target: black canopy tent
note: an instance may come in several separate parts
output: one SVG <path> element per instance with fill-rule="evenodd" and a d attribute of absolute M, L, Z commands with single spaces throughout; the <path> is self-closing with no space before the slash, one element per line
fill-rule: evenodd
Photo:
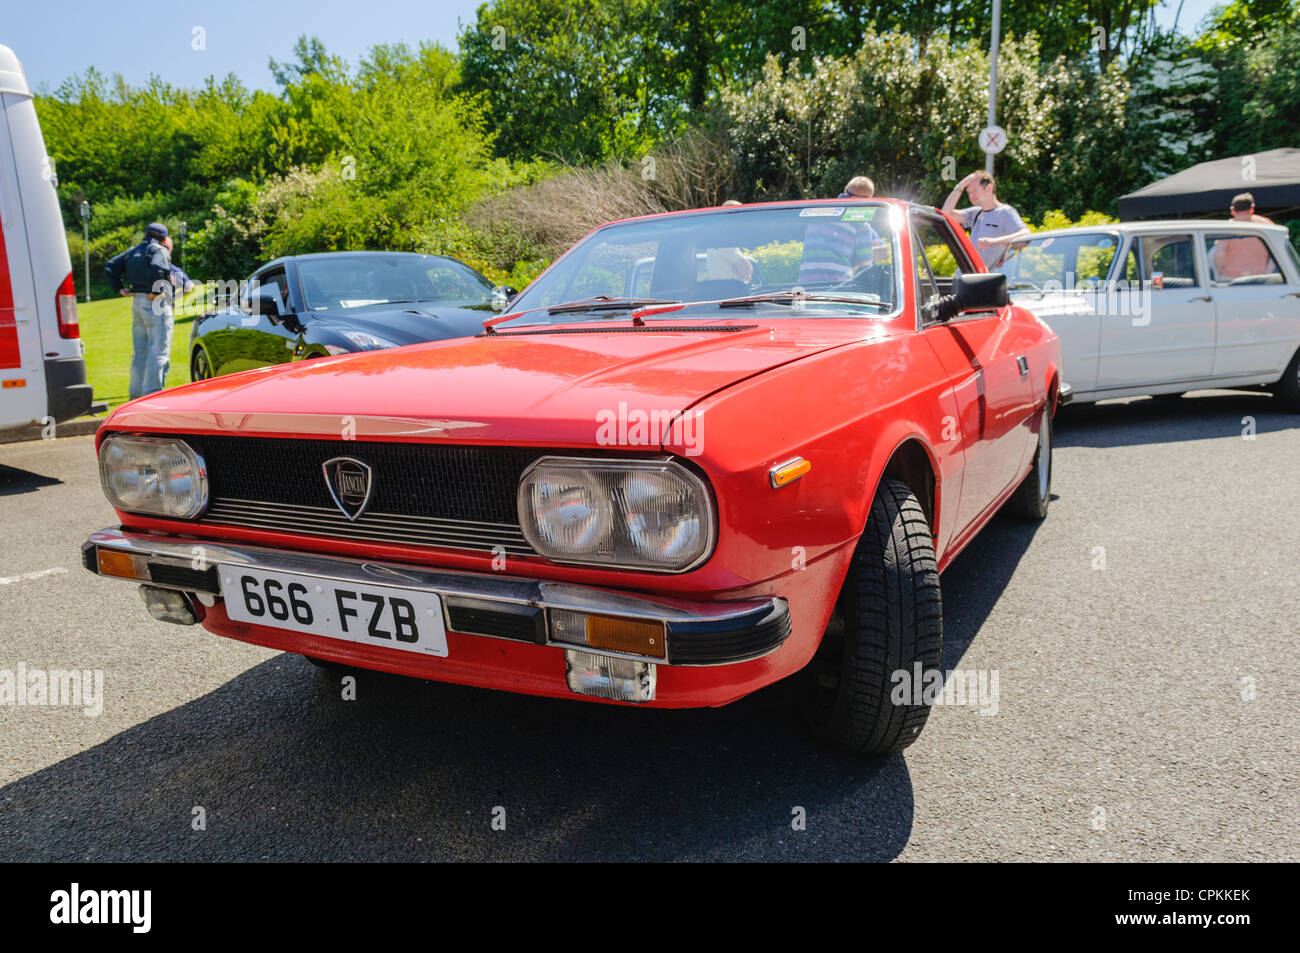
<path fill-rule="evenodd" d="M 1118 202 L 1119 217 L 1125 221 L 1143 218 L 1208 214 L 1213 217 L 1225 217 L 1233 196 L 1243 192 L 1252 193 L 1259 213 L 1290 211 L 1300 207 L 1300 148 L 1280 148 L 1245 156 L 1233 157 L 1201 163 L 1121 197 Z"/>

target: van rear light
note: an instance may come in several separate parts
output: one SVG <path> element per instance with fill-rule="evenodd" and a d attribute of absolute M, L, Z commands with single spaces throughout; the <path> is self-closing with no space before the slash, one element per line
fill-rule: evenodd
<path fill-rule="evenodd" d="M 80 332 L 78 319 L 75 286 L 72 273 L 70 271 L 61 284 L 56 294 L 56 310 L 60 337 L 68 339 L 75 339 L 80 337 Z"/>

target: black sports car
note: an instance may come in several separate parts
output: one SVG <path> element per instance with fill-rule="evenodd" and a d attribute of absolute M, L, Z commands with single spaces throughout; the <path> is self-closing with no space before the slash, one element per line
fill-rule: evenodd
<path fill-rule="evenodd" d="M 475 270 L 449 257 L 390 252 L 335 252 L 286 257 L 268 263 L 251 276 L 238 303 L 196 318 L 191 334 L 190 367 L 193 380 L 291 361 L 472 335 L 481 332 L 485 313 L 503 309 L 515 290 L 495 286 Z"/>

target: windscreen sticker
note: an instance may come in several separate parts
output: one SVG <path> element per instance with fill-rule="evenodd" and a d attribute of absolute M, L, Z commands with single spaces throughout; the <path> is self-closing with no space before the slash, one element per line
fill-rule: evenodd
<path fill-rule="evenodd" d="M 860 207 L 848 208 L 843 217 L 842 221 L 869 221 L 874 218 L 875 208 Z"/>
<path fill-rule="evenodd" d="M 800 211 L 800 217 L 840 217 L 846 212 L 844 207 L 819 207 L 807 207 Z"/>

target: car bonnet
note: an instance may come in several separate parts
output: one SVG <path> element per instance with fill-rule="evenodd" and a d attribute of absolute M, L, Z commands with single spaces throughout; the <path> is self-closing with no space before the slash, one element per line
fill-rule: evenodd
<path fill-rule="evenodd" d="M 529 329 L 529 333 L 496 334 L 309 361 L 225 376 L 161 392 L 119 407 L 102 430 L 166 430 L 312 436 L 354 436 L 541 445 L 599 446 L 598 423 L 612 413 L 673 414 L 732 384 L 772 368 L 854 341 L 900 333 L 898 329 L 869 319 L 815 319 L 759 321 L 729 315 L 724 319 L 702 318 L 689 324 L 714 330 L 689 330 L 682 321 L 642 328 L 605 323 L 599 328 L 584 324 Z"/>

